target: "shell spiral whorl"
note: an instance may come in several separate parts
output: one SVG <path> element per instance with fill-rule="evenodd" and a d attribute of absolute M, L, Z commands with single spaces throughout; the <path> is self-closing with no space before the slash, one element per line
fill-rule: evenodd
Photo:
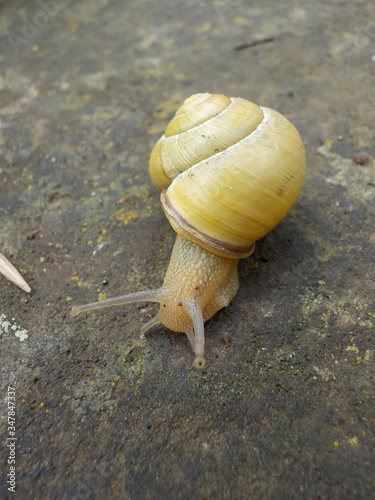
<path fill-rule="evenodd" d="M 300 136 L 292 124 L 276 111 L 255 104 L 244 99 L 207 94 L 194 94 L 185 101 L 167 127 L 165 133 L 156 144 L 150 157 L 150 175 L 157 188 L 162 191 L 162 205 L 168 219 L 176 232 L 216 255 L 238 259 L 248 256 L 253 248 L 254 242 L 272 230 L 284 217 L 294 203 L 302 186 L 305 175 L 305 152 Z"/>

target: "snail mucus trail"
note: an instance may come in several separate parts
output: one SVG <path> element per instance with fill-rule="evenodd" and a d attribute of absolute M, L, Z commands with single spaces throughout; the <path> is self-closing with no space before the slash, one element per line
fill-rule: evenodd
<path fill-rule="evenodd" d="M 173 331 L 186 333 L 195 354 L 193 366 L 201 368 L 205 367 L 204 348 L 204 323 L 232 300 L 238 289 L 237 265 L 240 258 L 245 258 L 253 252 L 255 241 L 267 234 L 284 218 L 296 200 L 305 178 L 305 150 L 299 134 L 293 125 L 278 112 L 243 99 L 205 93 L 193 95 L 185 100 L 152 150 L 149 168 L 152 180 L 161 193 L 161 202 L 165 214 L 177 235 L 163 285 L 155 290 L 141 291 L 89 304 L 73 306 L 71 313 L 72 317 L 89 310 L 140 301 L 158 302 L 160 306 L 158 314 L 142 328 L 141 333 L 160 323 Z"/>

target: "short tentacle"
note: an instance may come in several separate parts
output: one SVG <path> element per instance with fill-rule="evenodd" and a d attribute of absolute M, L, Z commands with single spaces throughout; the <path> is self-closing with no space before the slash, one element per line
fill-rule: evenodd
<path fill-rule="evenodd" d="M 145 333 L 154 326 L 155 326 L 161 323 L 159 318 L 159 314 L 158 314 L 150 320 L 145 324 L 142 327 L 140 331 L 141 335 Z"/>

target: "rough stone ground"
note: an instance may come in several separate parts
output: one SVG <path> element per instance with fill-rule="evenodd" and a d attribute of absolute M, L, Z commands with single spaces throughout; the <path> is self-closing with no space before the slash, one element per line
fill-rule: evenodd
<path fill-rule="evenodd" d="M 152 1 L 88 0 L 1 0 L 0 5 L 0 248 L 23 273 L 33 290 L 29 296 L 0 277 L 1 413 L 1 498 L 38 499 L 330 499 L 374 499 L 374 285 L 374 147 L 375 7 L 368 1 L 341 0 L 300 2 L 229 0 Z M 207 368 L 199 372 L 191 367 L 192 355 L 186 337 L 158 326 L 141 338 L 139 328 L 156 310 L 145 303 L 69 318 L 70 304 L 161 285 L 175 235 L 161 212 L 158 193 L 148 178 L 147 163 L 152 146 L 184 97 L 203 90 L 244 97 L 282 112 L 296 124 L 306 144 L 309 172 L 304 189 L 288 217 L 258 244 L 253 256 L 240 262 L 240 289 L 235 299 L 206 325 Z M 7 387 L 16 390 L 16 494 L 7 491 Z"/>

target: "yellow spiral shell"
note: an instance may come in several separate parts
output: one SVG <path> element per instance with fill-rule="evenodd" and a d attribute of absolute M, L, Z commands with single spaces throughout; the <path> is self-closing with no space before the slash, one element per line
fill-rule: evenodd
<path fill-rule="evenodd" d="M 305 150 L 297 130 L 287 119 L 277 112 L 243 99 L 205 93 L 190 96 L 178 110 L 152 151 L 150 161 L 150 175 L 157 188 L 163 192 L 161 196 L 163 208 L 172 226 L 177 233 L 217 255 L 239 259 L 250 254 L 255 241 L 267 234 L 283 219 L 294 203 L 302 186 L 305 176 Z"/>

